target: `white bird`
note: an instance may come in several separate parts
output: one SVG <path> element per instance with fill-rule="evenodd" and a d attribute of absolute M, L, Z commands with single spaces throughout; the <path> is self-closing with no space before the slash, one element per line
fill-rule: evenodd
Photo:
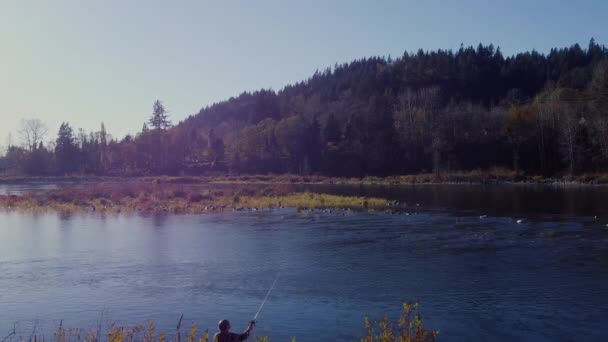
<path fill-rule="evenodd" d="M 520 224 L 524 222 L 524 220 L 523 219 L 519 219 L 515 222 L 519 224 Z"/>
<path fill-rule="evenodd" d="M 487 215 L 482 215 L 478 217 L 481 219 L 483 219 L 487 218 Z"/>

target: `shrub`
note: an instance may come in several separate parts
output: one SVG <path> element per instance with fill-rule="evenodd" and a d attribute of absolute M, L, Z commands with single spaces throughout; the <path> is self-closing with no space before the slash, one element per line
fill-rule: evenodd
<path fill-rule="evenodd" d="M 404 303 L 402 307 L 402 313 L 397 321 L 392 321 L 386 316 L 376 323 L 366 318 L 364 323 L 365 325 L 365 335 L 360 342 L 400 342 L 404 341 L 411 342 L 435 342 L 440 331 L 431 331 L 424 327 L 423 321 L 419 311 L 419 304 L 417 303 Z"/>

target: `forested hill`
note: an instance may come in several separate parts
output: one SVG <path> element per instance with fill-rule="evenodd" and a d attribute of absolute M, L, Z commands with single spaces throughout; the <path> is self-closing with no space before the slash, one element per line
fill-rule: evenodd
<path fill-rule="evenodd" d="M 247 93 L 210 106 L 170 128 L 166 117 L 135 136 L 102 144 L 98 134 L 89 138 L 89 144 L 76 144 L 80 150 L 78 166 L 64 168 L 61 163 L 74 162 L 55 157 L 54 172 L 85 172 L 114 175 L 232 173 L 313 173 L 350 176 L 396 174 L 481 169 L 496 167 L 512 168 L 530 174 L 554 175 L 559 174 L 608 171 L 608 49 L 591 41 L 585 49 L 578 45 L 552 50 L 546 55 L 533 51 L 506 57 L 495 46 L 462 47 L 458 50 L 418 51 L 394 59 L 381 57 L 364 58 L 319 71 L 307 80 L 286 87 L 279 91 L 265 90 Z"/>

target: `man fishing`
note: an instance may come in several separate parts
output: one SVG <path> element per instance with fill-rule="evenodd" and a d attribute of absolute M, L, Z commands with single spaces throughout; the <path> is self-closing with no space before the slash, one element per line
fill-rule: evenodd
<path fill-rule="evenodd" d="M 253 319 L 249 324 L 247 328 L 244 332 L 240 334 L 232 333 L 229 331 L 231 327 L 229 320 L 221 320 L 218 325 L 219 332 L 214 335 L 214 342 L 234 342 L 243 341 L 247 339 L 251 331 L 255 325 L 257 319 L 264 305 L 268 299 L 270 294 L 274 288 L 278 279 L 278 274 L 273 282 L 260 306 Z"/>
<path fill-rule="evenodd" d="M 240 334 L 232 333 L 229 331 L 231 327 L 229 320 L 221 320 L 218 325 L 219 332 L 214 335 L 214 342 L 237 342 L 246 340 L 249 336 L 250 333 L 254 326 L 254 321 L 250 322 L 247 328 L 244 332 Z"/>

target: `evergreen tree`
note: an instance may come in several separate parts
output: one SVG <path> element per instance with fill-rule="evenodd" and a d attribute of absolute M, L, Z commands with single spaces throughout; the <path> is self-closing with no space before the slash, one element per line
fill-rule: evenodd
<path fill-rule="evenodd" d="M 325 142 L 329 142 L 338 143 L 341 137 L 341 131 L 340 126 L 337 120 L 333 114 L 329 114 L 326 124 L 323 131 L 323 137 Z"/>
<path fill-rule="evenodd" d="M 46 149 L 43 143 L 39 141 L 39 143 L 35 150 L 28 154 L 24 160 L 21 168 L 23 172 L 29 175 L 45 175 L 51 173 L 52 163 L 52 153 Z"/>
<path fill-rule="evenodd" d="M 308 164 L 304 172 L 306 174 L 317 171 L 321 168 L 321 152 L 322 148 L 321 141 L 321 127 L 319 122 L 316 116 L 315 116 L 309 126 L 306 139 L 306 148 L 305 155 L 307 158 Z"/>
<path fill-rule="evenodd" d="M 60 173 L 68 173 L 76 171 L 78 167 L 78 147 L 72 129 L 67 122 L 63 122 L 60 127 L 56 141 L 55 153 L 57 164 L 57 168 Z"/>
<path fill-rule="evenodd" d="M 168 113 L 164 107 L 164 106 L 160 100 L 156 100 L 153 106 L 153 112 L 149 120 L 150 125 L 156 130 L 158 131 L 162 130 L 167 129 L 171 126 L 171 122 L 169 118 Z"/>
<path fill-rule="evenodd" d="M 100 149 L 99 158 L 100 168 L 102 173 L 105 172 L 107 165 L 108 161 L 107 160 L 107 134 L 104 123 L 102 121 L 101 125 L 99 143 L 99 151 Z"/>

